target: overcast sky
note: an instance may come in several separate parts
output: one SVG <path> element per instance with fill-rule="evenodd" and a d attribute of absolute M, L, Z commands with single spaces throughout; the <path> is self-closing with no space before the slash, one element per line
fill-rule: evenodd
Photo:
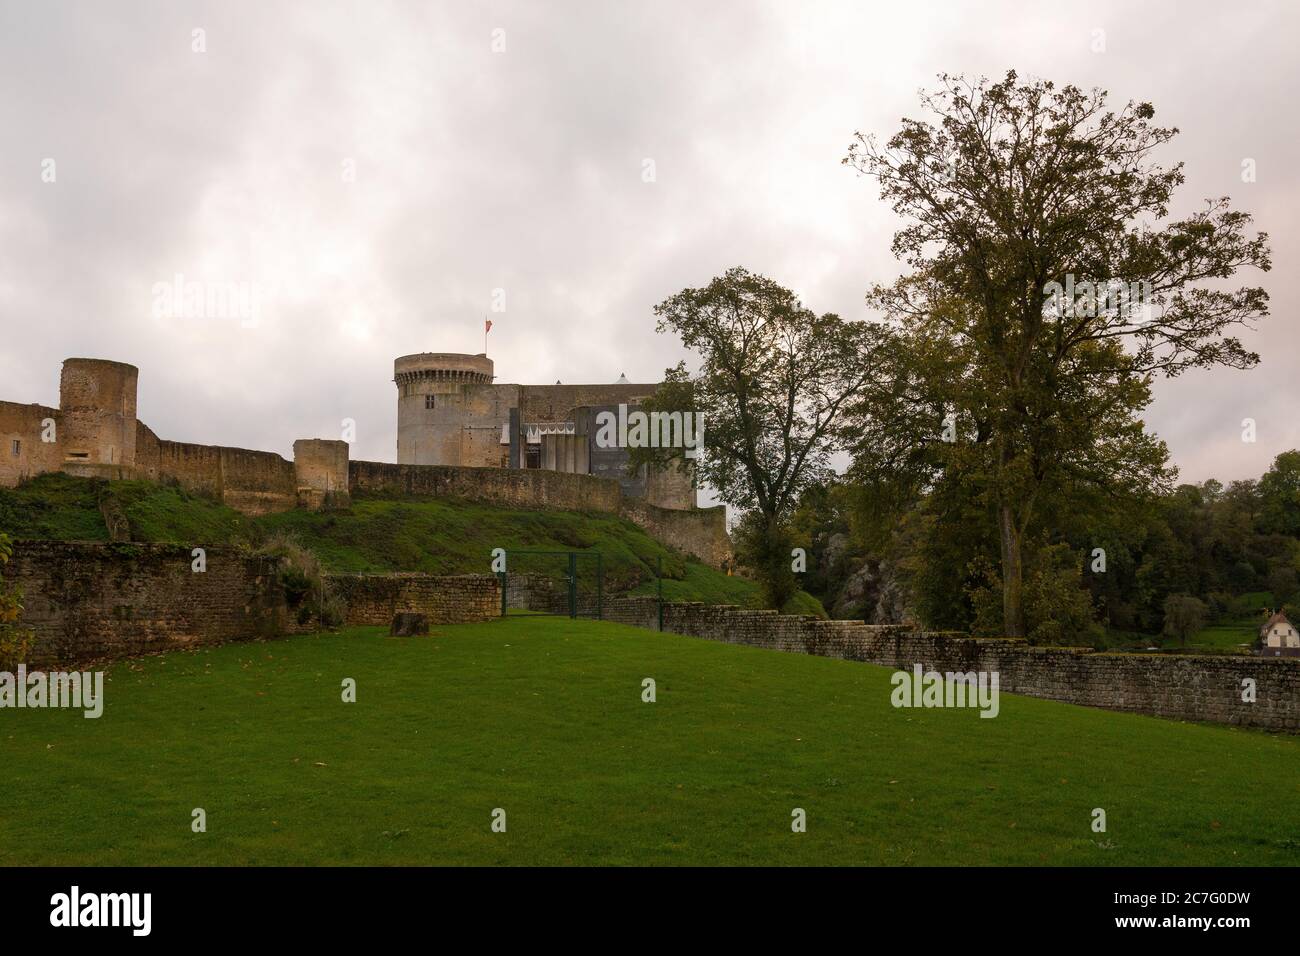
<path fill-rule="evenodd" d="M 1244 277 L 1270 290 L 1273 315 L 1246 339 L 1265 359 L 1256 372 L 1202 371 L 1159 386 L 1147 421 L 1168 443 L 1185 480 L 1257 476 L 1279 450 L 1300 446 L 1295 274 L 1300 197 L 1295 5 L 1280 3 L 825 3 L 625 2 L 411 3 L 0 2 L 0 400 L 57 404 L 58 366 L 66 356 L 106 357 L 139 366 L 139 416 L 163 438 L 277 451 L 289 457 L 295 437 L 338 437 L 342 418 L 357 421 L 353 458 L 395 460 L 394 356 L 417 351 L 482 351 L 484 317 L 495 322 L 487 344 L 501 382 L 654 381 L 683 355 L 677 342 L 655 335 L 652 306 L 737 264 L 793 287 L 810 308 L 865 319 L 864 289 L 899 272 L 888 246 L 897 223 L 871 183 L 839 164 L 856 130 L 889 136 L 940 71 L 1001 76 L 1007 68 L 1154 103 L 1158 121 L 1182 130 L 1163 158 L 1187 162 L 1177 215 L 1226 194 L 1272 236 L 1274 271 Z M 256 321 L 170 314 L 156 287 L 177 277 L 259 293 Z M 1240 441 L 1244 417 L 1258 420 L 1257 444 Z M 1245 158 L 1255 159 L 1257 181 L 1241 182 Z M 504 290 L 505 312 L 492 313 L 496 289 Z"/>

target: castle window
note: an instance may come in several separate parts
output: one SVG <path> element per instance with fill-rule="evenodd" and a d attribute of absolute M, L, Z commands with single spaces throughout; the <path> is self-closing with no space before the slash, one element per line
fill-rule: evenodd
<path fill-rule="evenodd" d="M 21 441 L 16 439 L 11 442 L 12 455 L 16 457 L 20 456 L 21 450 Z"/>
<path fill-rule="evenodd" d="M 425 409 L 433 409 L 435 406 L 435 396 L 431 394 L 425 395 Z"/>

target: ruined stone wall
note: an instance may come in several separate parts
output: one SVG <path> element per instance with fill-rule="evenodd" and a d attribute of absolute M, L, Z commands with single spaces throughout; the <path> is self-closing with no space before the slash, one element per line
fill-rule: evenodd
<path fill-rule="evenodd" d="M 616 484 L 584 475 L 545 471 L 410 465 L 357 461 L 350 463 L 350 487 L 353 493 L 364 491 L 378 493 L 457 498 L 523 508 L 553 508 L 563 510 L 618 512 L 621 496 Z"/>
<path fill-rule="evenodd" d="M 693 509 L 696 504 L 696 492 L 692 473 L 693 465 L 678 458 L 663 467 L 647 467 L 644 498 L 647 504 L 664 509 L 684 510 Z"/>
<path fill-rule="evenodd" d="M 522 508 L 545 508 L 616 513 L 643 527 L 656 540 L 694 556 L 717 568 L 732 555 L 723 506 L 686 511 L 658 508 L 637 499 L 625 498 L 617 482 L 586 475 L 540 470 L 489 469 L 407 465 L 356 461 L 349 462 L 351 492 L 457 498 Z"/>
<path fill-rule="evenodd" d="M 1101 653 L 1082 648 L 1033 647 L 1014 639 L 973 639 L 963 635 L 919 632 L 895 626 L 864 626 L 870 634 L 870 652 L 872 661 L 909 670 L 916 662 L 939 671 L 998 671 L 1002 691 L 1083 705 L 1185 720 L 1209 721 L 1300 733 L 1300 661 L 1229 655 L 1178 655 Z M 1253 704 L 1242 701 L 1243 679 L 1254 680 L 1257 699 Z"/>
<path fill-rule="evenodd" d="M 220 448 L 213 446 L 163 440 L 159 440 L 157 452 L 157 479 L 174 479 L 186 490 L 221 500 L 223 484 L 221 474 Z"/>
<path fill-rule="evenodd" d="M 1146 655 L 1091 652 L 1087 649 L 1032 647 L 1022 641 L 977 639 L 957 634 L 920 632 L 906 627 L 835 621 L 697 603 L 667 603 L 664 607 L 664 631 L 775 650 L 866 662 L 910 671 L 915 664 L 940 672 L 997 671 L 1002 691 L 1081 705 L 1183 720 L 1215 722 L 1300 733 L 1300 660 L 1216 655 Z M 657 604 L 652 596 L 615 599 L 606 603 L 604 618 L 651 629 L 657 628 Z M 1245 679 L 1255 681 L 1256 701 L 1250 704 L 1241 699 Z"/>
<path fill-rule="evenodd" d="M 413 612 L 425 614 L 431 624 L 472 623 L 499 617 L 501 612 L 501 596 L 499 580 L 493 575 L 459 575 L 441 576 L 417 573 L 401 574 L 367 574 L 327 575 L 329 589 L 346 605 L 345 620 L 348 625 L 389 625 L 397 612 Z"/>
<path fill-rule="evenodd" d="M 43 442 L 42 437 L 44 430 L 43 422 L 48 419 L 54 419 L 56 440 L 59 433 L 61 414 L 58 409 L 36 404 L 22 404 L 0 401 L 0 486 L 10 487 L 44 472 L 58 471 L 63 458 L 58 442 Z"/>
<path fill-rule="evenodd" d="M 292 509 L 297 504 L 297 482 L 293 463 L 273 453 L 233 448 L 218 448 L 222 489 L 222 500 L 229 506 L 246 514 L 255 515 Z"/>
<path fill-rule="evenodd" d="M 211 496 L 246 514 L 255 515 L 292 509 L 297 503 L 297 480 L 293 464 L 275 453 L 166 441 L 158 441 L 157 475 L 159 479 L 172 478 L 189 491 Z"/>
<path fill-rule="evenodd" d="M 716 568 L 721 566 L 732 558 L 731 544 L 726 528 L 726 515 L 725 506 L 684 510 L 660 508 L 637 499 L 623 498 L 619 513 L 644 529 L 656 540 L 696 557 L 704 563 Z"/>
<path fill-rule="evenodd" d="M 161 448 L 161 441 L 149 427 L 137 419 L 136 424 L 136 474 L 138 478 L 154 481 L 159 481 L 159 472 Z"/>
<path fill-rule="evenodd" d="M 21 585 L 24 595 L 22 622 L 36 632 L 28 663 L 40 666 L 104 659 L 292 633 L 302 628 L 286 605 L 275 558 L 250 556 L 233 549 L 206 549 L 206 572 L 194 573 L 190 548 L 176 545 L 114 544 L 19 540 L 2 576 Z"/>
<path fill-rule="evenodd" d="M 302 439 L 294 442 L 294 466 L 298 503 L 309 508 L 318 508 L 327 502 L 338 505 L 345 505 L 349 497 L 349 443 L 340 440 Z"/>

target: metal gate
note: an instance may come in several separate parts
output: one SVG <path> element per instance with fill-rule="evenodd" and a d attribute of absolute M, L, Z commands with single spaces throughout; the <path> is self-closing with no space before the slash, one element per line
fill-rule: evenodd
<path fill-rule="evenodd" d="M 604 587 L 603 556 L 598 552 L 526 550 L 505 550 L 505 570 L 496 574 L 501 582 L 501 614 L 538 614 L 601 619 L 603 615 Z"/>

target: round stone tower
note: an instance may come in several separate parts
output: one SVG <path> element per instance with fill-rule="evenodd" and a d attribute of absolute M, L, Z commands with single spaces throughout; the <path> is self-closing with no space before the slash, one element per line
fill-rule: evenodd
<path fill-rule="evenodd" d="M 136 410 L 138 370 L 134 365 L 98 359 L 70 358 L 63 363 L 60 380 L 60 401 L 61 419 L 57 437 L 63 459 L 62 470 L 78 475 L 114 478 L 130 477 L 134 470 L 136 457 Z"/>
<path fill-rule="evenodd" d="M 499 387 L 493 385 L 494 364 L 485 354 L 419 353 L 395 359 L 394 380 L 398 390 L 398 438 L 397 459 L 400 464 L 414 464 L 495 467 L 502 465 L 501 436 L 502 422 L 508 419 L 508 403 L 503 411 Z"/>

